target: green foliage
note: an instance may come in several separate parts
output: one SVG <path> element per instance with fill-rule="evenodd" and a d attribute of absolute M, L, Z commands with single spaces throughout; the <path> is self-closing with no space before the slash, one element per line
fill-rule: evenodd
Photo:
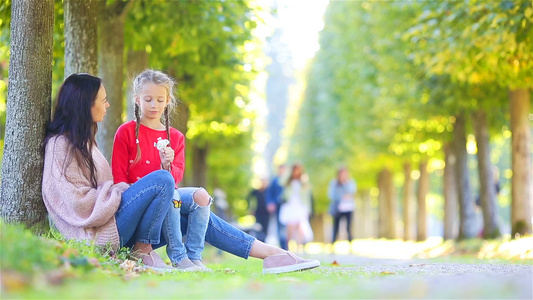
<path fill-rule="evenodd" d="M 257 22 L 256 7 L 247 1 L 137 1 L 128 16 L 125 32 L 127 49 L 145 49 L 149 54 L 151 67 L 164 69 L 178 80 L 178 97 L 189 109 L 187 140 L 189 147 L 194 144 L 203 147 L 209 144 L 208 165 L 209 173 L 208 188 L 221 187 L 227 192 L 229 201 L 242 197 L 249 184 L 251 152 L 251 124 L 254 116 L 247 108 L 251 93 L 250 85 L 257 72 L 254 60 L 261 55 L 259 42 L 252 34 Z"/>
<path fill-rule="evenodd" d="M 333 177 L 335 167 L 342 163 L 347 165 L 363 190 L 375 186 L 377 172 L 385 167 L 399 172 L 404 161 L 417 162 L 431 157 L 436 161 L 443 159 L 442 146 L 450 140 L 455 121 L 455 115 L 461 112 L 468 115 L 480 109 L 490 112 L 488 121 L 492 134 L 500 135 L 507 122 L 507 89 L 511 86 L 531 86 L 531 36 L 531 1 L 442 1 L 408 2 L 400 1 L 380 2 L 334 1 L 329 4 L 325 16 L 325 26 L 320 35 L 320 49 L 308 69 L 306 90 L 299 114 L 297 124 L 289 151 L 294 158 L 304 162 L 315 187 L 322 188 L 317 197 L 320 202 L 327 202 L 324 191 L 328 181 Z M 436 162 L 433 167 L 444 165 Z"/>
<path fill-rule="evenodd" d="M 416 63 L 423 64 L 429 72 L 437 74 L 449 74 L 455 80 L 472 84 L 491 83 L 505 88 L 512 87 L 533 87 L 533 5 L 531 1 L 525 0 L 509 1 L 432 1 L 423 3 L 423 11 L 408 32 L 407 37 L 417 46 L 412 48 Z"/>
<path fill-rule="evenodd" d="M 2 223 L 1 224 L 2 228 L 0 235 L 2 242 L 2 249 L 1 253 L 2 269 L 16 270 L 25 273 L 30 273 L 36 270 L 49 270 L 58 267 L 60 263 L 58 256 L 62 248 L 61 244 L 55 241 L 39 237 L 34 235 L 28 230 L 23 229 L 23 227 Z M 25 257 L 22 259 L 21 253 Z"/>

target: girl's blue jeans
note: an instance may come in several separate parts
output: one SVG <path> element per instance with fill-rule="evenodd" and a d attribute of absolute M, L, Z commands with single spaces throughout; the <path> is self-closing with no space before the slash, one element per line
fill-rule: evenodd
<path fill-rule="evenodd" d="M 115 216 L 122 246 L 131 247 L 137 242 L 152 244 L 154 249 L 167 245 L 167 253 L 173 264 L 177 263 L 187 256 L 192 260 L 201 260 L 201 252 L 204 246 L 204 240 L 222 250 L 243 258 L 248 258 L 253 243 L 255 238 L 234 227 L 210 211 L 210 205 L 201 207 L 193 201 L 194 193 L 200 188 L 178 188 L 178 193 L 181 198 L 181 207 L 172 201 L 174 193 L 174 181 L 170 173 L 159 169 L 145 176 L 132 185 L 123 193 L 121 203 Z M 182 236 L 185 236 L 185 247 L 183 247 Z"/>
<path fill-rule="evenodd" d="M 122 195 L 121 202 L 115 216 L 120 239 L 120 245 L 132 247 L 137 242 L 153 244 L 159 244 L 161 241 L 161 234 L 164 221 L 171 206 L 174 193 L 174 181 L 169 171 L 157 170 L 143 177 L 129 187 Z"/>

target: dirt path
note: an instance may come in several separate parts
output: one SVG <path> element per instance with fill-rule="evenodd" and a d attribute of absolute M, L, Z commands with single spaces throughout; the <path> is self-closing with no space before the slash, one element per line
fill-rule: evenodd
<path fill-rule="evenodd" d="M 312 255 L 322 262 L 322 271 L 326 270 L 334 274 L 341 274 L 350 276 L 357 280 L 357 287 L 364 286 L 362 293 L 374 298 L 416 298 L 461 299 L 465 298 L 476 299 L 533 299 L 533 264 L 487 263 L 486 259 L 468 263 L 446 262 L 434 260 L 411 259 L 407 260 L 384 259 L 345 255 Z"/>

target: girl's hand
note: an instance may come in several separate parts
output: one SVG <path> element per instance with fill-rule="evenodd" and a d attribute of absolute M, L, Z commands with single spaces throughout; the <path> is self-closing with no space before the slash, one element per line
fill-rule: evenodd
<path fill-rule="evenodd" d="M 166 170 L 170 170 L 170 166 L 172 162 L 174 159 L 175 154 L 174 150 L 170 147 L 166 147 L 159 151 L 161 162 L 162 168 Z"/>

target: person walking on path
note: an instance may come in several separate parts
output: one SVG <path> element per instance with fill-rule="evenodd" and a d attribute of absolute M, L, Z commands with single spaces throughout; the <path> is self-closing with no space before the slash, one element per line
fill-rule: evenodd
<path fill-rule="evenodd" d="M 357 189 L 356 182 L 349 177 L 349 173 L 347 167 L 341 167 L 337 170 L 337 174 L 336 178 L 331 180 L 328 187 L 328 196 L 330 200 L 329 212 L 334 219 L 332 245 L 336 240 L 338 235 L 341 218 L 346 220 L 346 222 L 348 239 L 351 243 L 352 239 L 351 226 L 352 216 L 355 209 L 355 201 L 354 196 Z"/>
<path fill-rule="evenodd" d="M 280 211 L 281 205 L 283 201 L 283 190 L 284 188 L 281 182 L 285 172 L 286 166 L 282 164 L 278 166 L 277 175 L 273 178 L 268 187 L 266 193 L 266 197 L 267 209 L 270 214 L 275 214 L 277 222 L 277 233 L 279 240 L 280 247 L 285 250 L 288 250 L 288 246 L 287 242 L 285 226 L 280 222 Z"/>
<path fill-rule="evenodd" d="M 268 185 L 268 180 L 265 178 L 261 178 L 261 186 L 257 189 L 252 190 L 247 197 L 247 200 L 249 209 L 253 214 L 255 218 L 257 223 L 262 227 L 258 234 L 257 238 L 264 243 L 266 238 L 269 224 L 269 219 L 270 215 L 266 205 L 265 196 Z"/>
<path fill-rule="evenodd" d="M 304 172 L 303 166 L 299 163 L 295 163 L 292 167 L 290 175 L 285 185 L 284 196 L 285 201 L 282 205 L 280 211 L 280 220 L 282 224 L 286 225 L 287 231 L 287 241 L 295 240 L 298 248 L 302 248 L 308 242 L 313 240 L 313 233 L 309 221 L 310 215 L 312 212 L 312 199 L 311 188 L 307 176 Z"/>

